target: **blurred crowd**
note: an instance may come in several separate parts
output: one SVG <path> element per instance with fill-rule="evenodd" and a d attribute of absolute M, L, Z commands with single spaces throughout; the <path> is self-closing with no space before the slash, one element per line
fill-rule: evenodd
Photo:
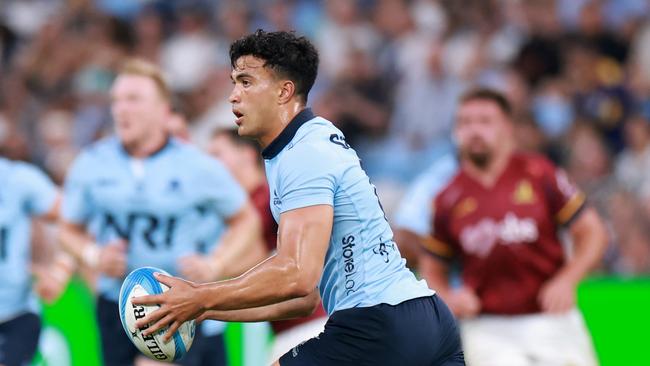
<path fill-rule="evenodd" d="M 451 133 L 457 99 L 467 88 L 481 84 L 505 91 L 515 108 L 518 142 L 521 149 L 544 152 L 567 170 L 572 178 L 584 189 L 607 222 L 612 243 L 600 271 L 628 275 L 650 273 L 650 2 L 643 0 L 240 0 L 201 1 L 189 0 L 0 0 L 0 153 L 11 158 L 35 162 L 61 184 L 70 163 L 82 147 L 112 132 L 108 92 L 115 72 L 124 58 L 135 55 L 160 63 L 175 94 L 175 120 L 169 123 L 175 133 L 207 149 L 213 130 L 234 124 L 227 97 L 231 89 L 228 49 L 230 42 L 253 30 L 295 30 L 313 40 L 321 53 L 321 69 L 309 101 L 315 112 L 335 122 L 361 157 L 364 166 L 378 188 L 389 214 L 411 181 L 432 163 L 454 151 Z"/>

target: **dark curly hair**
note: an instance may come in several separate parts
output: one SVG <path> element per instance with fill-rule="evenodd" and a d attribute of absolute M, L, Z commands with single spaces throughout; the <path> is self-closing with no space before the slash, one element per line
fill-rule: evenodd
<path fill-rule="evenodd" d="M 232 68 L 235 68 L 235 64 L 240 57 L 250 55 L 266 61 L 264 66 L 270 68 L 280 75 L 294 82 L 297 94 L 306 102 L 308 94 L 315 81 L 319 62 L 318 52 L 310 41 L 303 36 L 298 37 L 294 32 L 279 31 L 275 32 L 269 32 L 259 29 L 254 33 L 244 36 L 231 44 L 229 53 Z"/>

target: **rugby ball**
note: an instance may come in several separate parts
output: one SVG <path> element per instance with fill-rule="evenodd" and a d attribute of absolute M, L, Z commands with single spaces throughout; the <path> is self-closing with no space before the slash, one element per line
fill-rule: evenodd
<path fill-rule="evenodd" d="M 133 305 L 130 300 L 135 297 L 162 293 L 170 288 L 160 282 L 153 276 L 156 272 L 169 275 L 166 271 L 151 267 L 143 267 L 135 270 L 126 277 L 121 287 L 119 299 L 119 310 L 121 322 L 126 334 L 133 343 L 143 354 L 152 359 L 165 362 L 173 362 L 182 358 L 190 348 L 195 334 L 195 324 L 193 320 L 183 323 L 169 342 L 165 343 L 163 337 L 167 328 L 145 337 L 135 325 L 136 321 L 159 308 L 159 305 L 144 306 L 140 305 Z"/>

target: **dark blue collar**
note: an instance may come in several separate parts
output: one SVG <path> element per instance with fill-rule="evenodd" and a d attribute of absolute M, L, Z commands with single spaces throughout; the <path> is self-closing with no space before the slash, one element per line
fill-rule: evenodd
<path fill-rule="evenodd" d="M 280 134 L 261 152 L 264 159 L 274 159 L 294 137 L 298 130 L 302 125 L 315 117 L 310 108 L 305 108 L 295 116 Z"/>

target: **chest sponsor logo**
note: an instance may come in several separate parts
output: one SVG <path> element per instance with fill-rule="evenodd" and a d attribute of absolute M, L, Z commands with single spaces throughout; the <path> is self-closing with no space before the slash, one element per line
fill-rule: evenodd
<path fill-rule="evenodd" d="M 524 179 L 519 182 L 516 187 L 512 198 L 514 204 L 521 205 L 531 204 L 536 201 L 536 197 L 535 192 L 532 185 L 529 181 Z"/>
<path fill-rule="evenodd" d="M 537 241 L 539 237 L 539 230 L 536 220 L 532 218 L 519 218 L 513 213 L 509 211 L 502 220 L 498 221 L 491 218 L 485 218 L 473 225 L 467 227 L 462 230 L 460 236 L 460 242 L 463 248 L 466 253 L 480 257 L 485 257 L 490 254 L 494 246 L 498 243 L 502 245 L 523 245 Z"/>

